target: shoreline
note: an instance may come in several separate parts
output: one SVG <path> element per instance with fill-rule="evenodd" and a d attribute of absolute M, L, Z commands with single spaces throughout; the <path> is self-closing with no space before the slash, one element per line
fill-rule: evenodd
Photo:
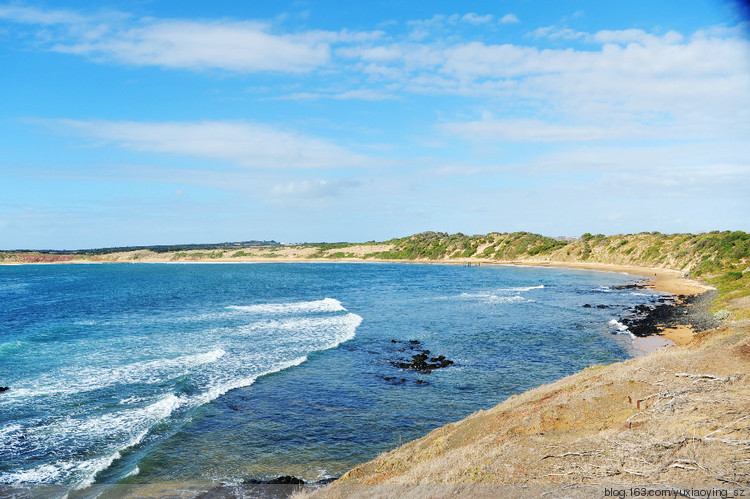
<path fill-rule="evenodd" d="M 80 264 L 132 263 L 217 264 L 246 263 L 398 263 L 462 265 L 467 263 L 489 265 L 524 266 L 564 268 L 622 273 L 640 276 L 652 281 L 647 287 L 677 295 L 693 295 L 716 288 L 693 278 L 688 277 L 682 272 L 674 269 L 590 262 L 563 261 L 525 260 L 497 260 L 465 259 L 445 260 L 409 259 L 314 258 L 298 257 L 288 258 L 241 257 L 231 259 L 221 258 L 213 260 L 170 260 L 154 258 L 147 258 L 136 260 L 69 260 L 26 262 L 0 262 L 1 266 Z"/>
<path fill-rule="evenodd" d="M 593 262 L 526 260 L 505 260 L 461 259 L 449 260 L 333 258 L 283 257 L 275 258 L 245 256 L 231 259 L 223 258 L 212 260 L 169 260 L 150 257 L 137 260 L 62 260 L 35 262 L 0 262 L 0 265 L 39 265 L 128 263 L 161 264 L 242 264 L 275 263 L 383 263 L 461 265 L 468 264 L 551 268 L 561 268 L 619 273 L 642 277 L 644 288 L 670 294 L 678 303 L 709 291 L 715 291 L 716 288 L 697 279 L 689 277 L 683 272 L 672 269 Z M 632 353 L 634 357 L 642 357 L 671 346 L 688 344 L 693 340 L 695 333 L 688 324 L 677 324 L 660 328 L 657 334 L 646 336 L 633 336 L 632 345 Z"/>

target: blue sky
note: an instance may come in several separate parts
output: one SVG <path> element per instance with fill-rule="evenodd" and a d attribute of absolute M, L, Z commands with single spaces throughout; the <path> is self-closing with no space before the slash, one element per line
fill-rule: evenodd
<path fill-rule="evenodd" d="M 287 242 L 381 240 L 427 230 L 472 233 L 525 230 L 550 235 L 659 231 L 668 233 L 750 228 L 750 29 L 740 2 L 698 0 L 689 2 L 513 1 L 417 2 L 247 1 L 107 1 L 72 1 L 0 3 L 0 248 L 70 248 L 268 239 Z"/>

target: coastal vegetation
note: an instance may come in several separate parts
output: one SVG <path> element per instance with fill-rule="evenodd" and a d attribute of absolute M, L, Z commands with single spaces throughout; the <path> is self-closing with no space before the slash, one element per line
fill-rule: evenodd
<path fill-rule="evenodd" d="M 555 238 L 527 232 L 498 233 L 494 232 L 482 235 L 450 234 L 442 232 L 425 232 L 380 242 L 352 243 L 348 242 L 283 244 L 273 241 L 251 241 L 227 243 L 147 246 L 80 250 L 16 251 L 0 251 L 0 263 L 51 263 L 81 261 L 104 262 L 133 261 L 240 261 L 244 259 L 396 261 L 503 263 L 591 263 L 648 267 L 680 270 L 689 276 L 701 279 L 717 287 L 720 296 L 711 304 L 714 313 L 733 314 L 735 318 L 750 318 L 750 234 L 742 231 L 715 231 L 701 234 L 663 234 L 655 231 L 624 235 L 584 234 L 577 238 Z"/>

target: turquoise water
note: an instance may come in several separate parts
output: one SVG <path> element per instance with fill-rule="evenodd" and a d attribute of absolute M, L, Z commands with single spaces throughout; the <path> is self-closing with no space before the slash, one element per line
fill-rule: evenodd
<path fill-rule="evenodd" d="M 636 280 L 623 274 L 530 267 L 331 263 L 266 263 L 262 264 L 124 264 L 0 266 L 0 385 L 11 389 L 0 394 L 0 483 L 62 483 L 80 486 L 95 483 L 143 483 L 168 480 L 234 483 L 289 474 L 311 480 L 334 476 L 393 447 L 518 393 L 596 364 L 606 364 L 629 357 L 630 337 L 609 323 L 627 307 L 655 300 L 657 294 L 612 288 Z M 425 374 L 397 368 L 390 362 L 408 359 L 410 340 L 456 364 Z M 583 307 L 586 303 L 610 308 Z"/>

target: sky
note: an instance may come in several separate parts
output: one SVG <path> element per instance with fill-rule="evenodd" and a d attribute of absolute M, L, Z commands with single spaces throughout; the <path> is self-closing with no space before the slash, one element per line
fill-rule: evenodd
<path fill-rule="evenodd" d="M 711 0 L 602 2 L 593 1 L 319 1 L 71 0 L 4 3 L 0 0 L 0 249 L 74 249 L 117 246 L 259 240 L 298 242 L 386 240 L 428 230 L 469 234 L 526 231 L 552 236 L 577 236 L 583 233 L 750 231 L 750 22 L 743 2 Z"/>

